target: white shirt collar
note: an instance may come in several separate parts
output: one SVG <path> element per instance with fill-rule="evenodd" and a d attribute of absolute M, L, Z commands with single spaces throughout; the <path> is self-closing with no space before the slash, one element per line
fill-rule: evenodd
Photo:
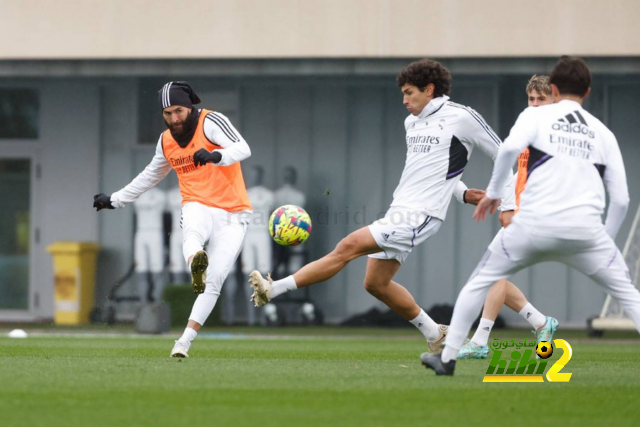
<path fill-rule="evenodd" d="M 444 95 L 439 97 L 432 99 L 424 108 L 417 117 L 421 119 L 427 117 L 438 109 L 446 102 L 450 99 L 447 95 Z"/>

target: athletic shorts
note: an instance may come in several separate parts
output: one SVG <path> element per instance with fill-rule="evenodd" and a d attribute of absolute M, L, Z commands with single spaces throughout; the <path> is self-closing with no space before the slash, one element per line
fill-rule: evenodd
<path fill-rule="evenodd" d="M 416 212 L 396 211 L 388 211 L 384 218 L 376 221 L 369 225 L 369 229 L 382 252 L 369 255 L 369 257 L 377 259 L 394 259 L 398 261 L 402 264 L 411 252 L 413 248 L 437 233 L 443 221 L 440 219 Z"/>

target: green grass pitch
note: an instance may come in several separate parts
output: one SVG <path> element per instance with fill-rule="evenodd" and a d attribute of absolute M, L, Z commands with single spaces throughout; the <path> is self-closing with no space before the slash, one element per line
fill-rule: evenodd
<path fill-rule="evenodd" d="M 411 329 L 284 328 L 278 329 L 213 329 L 234 334 L 227 340 L 225 334 L 216 339 L 198 338 L 191 350 L 191 358 L 182 360 L 168 358 L 175 336 L 142 337 L 100 328 L 89 335 L 70 330 L 68 336 L 57 335 L 55 329 L 21 339 L 0 338 L 0 426 L 332 426 L 485 426 L 518 425 L 609 426 L 638 425 L 640 414 L 640 341 L 637 334 L 606 335 L 604 339 L 588 339 L 584 332 L 558 332 L 557 336 L 571 343 L 574 355 L 564 371 L 573 373 L 570 383 L 514 384 L 493 384 L 481 383 L 489 361 L 459 361 L 455 377 L 437 377 L 420 365 L 418 356 L 426 347 L 418 333 Z M 520 330 L 496 331 L 500 339 L 531 338 L 530 332 Z M 559 359 L 559 350 L 551 359 Z"/>

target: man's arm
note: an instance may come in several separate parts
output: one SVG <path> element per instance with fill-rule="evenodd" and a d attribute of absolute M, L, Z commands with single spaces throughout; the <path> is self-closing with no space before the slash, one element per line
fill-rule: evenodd
<path fill-rule="evenodd" d="M 463 181 L 458 181 L 453 193 L 456 198 L 460 203 L 476 205 L 486 193 L 483 190 L 475 189 L 469 189 Z"/>
<path fill-rule="evenodd" d="M 614 240 L 626 215 L 629 204 L 629 196 L 625 170 L 621 153 L 615 136 L 612 135 L 613 140 L 611 144 L 603 177 L 604 184 L 609 196 L 609 204 L 606 217 L 605 226 L 606 231 Z"/>
<path fill-rule="evenodd" d="M 478 221 L 485 219 L 487 211 L 494 213 L 505 187 L 505 183 L 509 181 L 513 181 L 512 167 L 520 153 L 535 140 L 537 131 L 534 120 L 530 117 L 531 113 L 530 110 L 525 110 L 520 115 L 510 132 L 509 136 L 502 145 L 498 153 L 494 166 L 491 179 L 488 187 L 486 196 L 479 202 L 473 217 Z M 515 197 L 515 192 L 512 193 Z"/>
<path fill-rule="evenodd" d="M 164 155 L 162 147 L 162 136 L 160 136 L 154 157 L 144 170 L 126 186 L 120 190 L 112 194 L 110 199 L 113 207 L 118 208 L 124 207 L 128 203 L 135 201 L 139 196 L 152 187 L 158 184 L 171 170 L 171 166 Z"/>
<path fill-rule="evenodd" d="M 477 112 L 467 107 L 464 126 L 465 130 L 464 138 L 477 146 L 488 156 L 495 161 L 500 148 L 503 144 L 502 142 L 491 128 Z M 503 189 L 499 198 L 502 199 L 501 210 L 506 211 L 515 210 L 517 207 L 515 201 L 515 188 L 513 178 L 504 182 Z"/>
<path fill-rule="evenodd" d="M 251 156 L 251 151 L 245 140 L 226 117 L 220 113 L 214 112 L 210 112 L 206 117 L 204 123 L 204 131 L 205 135 L 212 143 L 222 147 L 222 149 L 215 149 L 211 152 L 203 149 L 200 150 L 193 156 L 196 161 L 196 165 L 211 162 L 219 166 L 227 166 L 246 159 Z"/>

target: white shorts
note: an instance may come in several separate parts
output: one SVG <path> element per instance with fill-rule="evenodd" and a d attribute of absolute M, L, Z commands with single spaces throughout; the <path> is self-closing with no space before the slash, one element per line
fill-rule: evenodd
<path fill-rule="evenodd" d="M 134 257 L 136 268 L 136 272 L 147 272 L 158 273 L 163 271 L 163 256 L 164 248 L 161 230 L 141 230 L 136 233 L 134 240 Z"/>
<path fill-rule="evenodd" d="M 437 233 L 443 221 L 437 218 L 415 212 L 392 211 L 388 211 L 384 218 L 376 221 L 369 225 L 369 229 L 378 245 L 383 251 L 368 256 L 377 259 L 394 259 L 398 261 L 402 264 L 411 252 L 413 248 Z"/>

